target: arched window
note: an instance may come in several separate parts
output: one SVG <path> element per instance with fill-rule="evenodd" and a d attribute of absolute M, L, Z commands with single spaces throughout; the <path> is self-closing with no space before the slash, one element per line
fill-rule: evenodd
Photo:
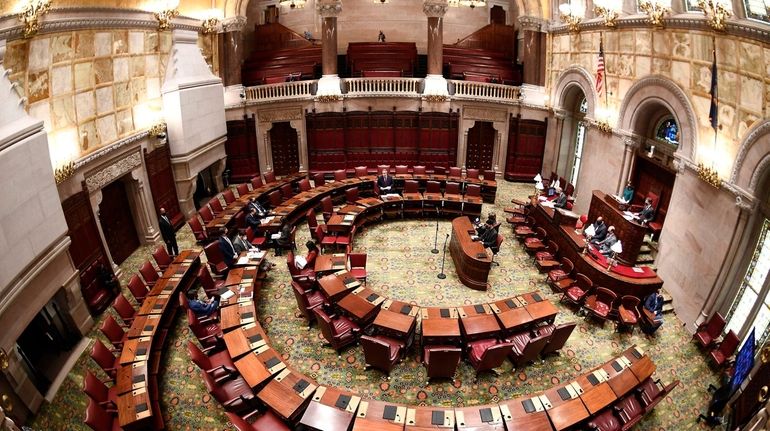
<path fill-rule="evenodd" d="M 770 2 L 765 1 L 761 0 L 744 0 L 745 12 L 748 19 L 761 21 L 766 23 L 770 23 L 770 11 L 767 6 L 770 6 Z"/>
<path fill-rule="evenodd" d="M 574 158 L 573 160 L 572 169 L 569 182 L 573 184 L 577 184 L 577 181 L 582 158 L 582 153 L 585 140 L 586 128 L 586 124 L 581 118 L 577 123 Z M 586 114 L 588 109 L 587 99 L 583 98 L 579 106 L 579 112 L 582 114 Z"/>
<path fill-rule="evenodd" d="M 659 122 L 655 129 L 655 139 L 672 145 L 677 148 L 680 138 L 680 128 L 673 116 L 668 116 Z"/>

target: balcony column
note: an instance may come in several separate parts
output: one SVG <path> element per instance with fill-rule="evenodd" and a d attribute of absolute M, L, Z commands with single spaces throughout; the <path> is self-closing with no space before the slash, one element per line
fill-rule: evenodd
<path fill-rule="evenodd" d="M 546 52 L 545 34 L 542 30 L 544 27 L 544 21 L 538 18 L 529 16 L 522 16 L 518 18 L 519 24 L 519 48 L 517 54 L 517 60 L 523 64 L 523 82 L 532 85 L 543 86 L 545 82 L 545 56 Z"/>
<path fill-rule="evenodd" d="M 342 4 L 341 0 L 317 0 L 317 12 L 322 18 L 322 76 L 318 83 L 317 96 L 341 96 L 340 78 L 337 73 L 337 16 L 342 12 Z"/>
<path fill-rule="evenodd" d="M 423 6 L 423 11 L 428 18 L 428 56 L 427 75 L 425 81 L 425 86 L 424 95 L 448 97 L 448 92 L 446 79 L 442 76 L 443 58 L 443 18 L 448 8 L 447 0 L 425 0 Z"/>
<path fill-rule="evenodd" d="M 239 86 L 242 84 L 241 71 L 243 59 L 243 39 L 242 32 L 246 24 L 246 17 L 240 16 L 236 16 L 224 20 L 217 38 L 219 51 L 219 68 L 224 87 L 235 86 Z"/>

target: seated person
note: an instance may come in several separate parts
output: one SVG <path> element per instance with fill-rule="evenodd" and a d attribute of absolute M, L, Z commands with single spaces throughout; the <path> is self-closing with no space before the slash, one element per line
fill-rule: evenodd
<path fill-rule="evenodd" d="M 393 189 L 394 181 L 393 177 L 389 175 L 387 169 L 383 169 L 381 175 L 377 177 L 377 185 L 379 189 L 381 194 L 387 194 L 391 193 Z"/>
<path fill-rule="evenodd" d="M 260 202 L 253 197 L 252 196 L 249 200 L 249 204 L 248 204 L 247 208 L 249 212 L 253 209 L 256 211 L 257 215 L 260 219 L 265 217 L 268 215 L 268 211 L 262 206 Z"/>
<path fill-rule="evenodd" d="M 194 312 L 196 316 L 201 317 L 207 317 L 217 311 L 219 307 L 219 297 L 215 296 L 211 297 L 208 301 L 201 301 L 192 293 L 188 292 L 188 300 L 190 309 Z"/>
<path fill-rule="evenodd" d="M 629 181 L 626 186 L 621 196 L 622 201 L 626 203 L 630 203 L 633 198 L 634 194 L 634 189 L 630 181 Z"/>
<path fill-rule="evenodd" d="M 592 225 L 594 229 L 594 235 L 588 238 L 590 243 L 595 244 L 605 239 L 607 235 L 607 227 L 604 221 L 602 216 L 598 216 L 596 220 Z"/>
<path fill-rule="evenodd" d="M 643 224 L 650 222 L 654 217 L 654 208 L 652 205 L 652 198 L 646 197 L 644 202 L 644 206 L 641 211 L 635 214 L 636 218 Z"/>
<path fill-rule="evenodd" d="M 597 242 L 596 244 L 599 248 L 599 252 L 604 255 L 608 255 L 612 252 L 611 248 L 618 240 L 614 232 L 616 227 L 610 226 L 607 230 L 607 234 L 605 238 L 601 241 Z"/>
<path fill-rule="evenodd" d="M 491 248 L 496 246 L 497 240 L 498 232 L 494 225 L 485 223 L 483 227 L 483 232 L 479 234 L 479 236 L 473 239 L 482 242 L 485 248 Z"/>
<path fill-rule="evenodd" d="M 308 251 L 307 255 L 303 257 L 298 255 L 295 259 L 295 264 L 298 269 L 310 268 L 314 268 L 314 264 L 315 260 L 319 253 L 318 247 L 316 246 L 315 242 L 311 240 L 306 243 Z"/>
<path fill-rule="evenodd" d="M 649 314 L 654 315 L 654 320 L 651 321 L 647 318 L 643 317 L 640 321 L 640 327 L 645 334 L 651 335 L 662 325 L 663 321 L 662 313 L 663 303 L 663 298 L 658 289 L 645 298 L 643 306 L 644 308 Z"/>
<path fill-rule="evenodd" d="M 259 214 L 255 208 L 249 205 L 248 207 L 248 213 L 245 219 L 246 224 L 250 227 L 255 231 L 259 231 L 261 225 L 261 221 L 262 217 Z"/>
<path fill-rule="evenodd" d="M 566 208 L 568 200 L 567 196 L 561 188 L 559 187 L 560 188 L 556 188 L 557 196 L 555 200 L 554 201 L 554 208 Z"/>
<path fill-rule="evenodd" d="M 253 247 L 249 242 L 245 234 L 236 234 L 232 241 L 235 252 L 239 254 L 242 252 L 247 251 Z"/>
<path fill-rule="evenodd" d="M 478 226 L 476 230 L 478 235 L 481 236 L 490 227 L 496 231 L 494 232 L 498 234 L 500 223 L 497 222 L 496 215 L 495 213 L 489 213 L 488 217 L 486 221 L 483 225 Z"/>
<path fill-rule="evenodd" d="M 280 232 L 279 237 L 275 239 L 276 245 L 276 256 L 282 256 L 282 249 L 288 249 L 293 247 L 293 243 L 291 237 L 291 233 L 292 227 L 289 223 L 285 223 L 282 228 Z"/>

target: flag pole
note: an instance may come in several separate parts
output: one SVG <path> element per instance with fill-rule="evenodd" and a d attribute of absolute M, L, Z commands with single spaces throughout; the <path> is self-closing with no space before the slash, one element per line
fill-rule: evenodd
<path fill-rule="evenodd" d="M 608 112 L 608 87 L 609 89 L 608 82 L 608 78 L 606 61 L 605 60 L 604 73 L 604 79 L 605 83 L 604 88 L 605 104 L 605 108 Z M 603 45 L 603 37 L 604 31 L 600 31 L 600 51 L 604 56 Z"/>
<path fill-rule="evenodd" d="M 719 126 L 718 121 L 718 91 L 716 94 L 716 106 L 715 113 L 717 120 L 713 125 L 714 135 L 714 144 L 713 146 L 714 152 L 712 156 L 712 161 L 711 165 L 712 169 L 715 169 L 715 164 L 717 148 L 718 136 L 718 130 Z M 715 35 L 712 35 L 712 52 L 714 65 L 716 65 L 716 40 Z M 712 73 L 717 73 L 716 67 L 712 68 Z M 712 77 L 712 81 L 717 78 Z M 712 94 L 712 99 L 714 96 Z"/>

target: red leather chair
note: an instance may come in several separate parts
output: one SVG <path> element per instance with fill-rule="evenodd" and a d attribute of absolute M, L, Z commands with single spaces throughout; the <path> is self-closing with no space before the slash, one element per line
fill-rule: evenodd
<path fill-rule="evenodd" d="M 89 399 L 86 411 L 84 422 L 85 424 L 95 431 L 117 431 L 122 430 L 117 419 L 117 411 L 109 412 L 102 407 L 94 399 Z"/>
<path fill-rule="evenodd" d="M 537 252 L 546 248 L 545 242 L 547 235 L 544 229 L 540 227 L 536 227 L 533 232 L 535 232 L 533 236 L 523 237 L 523 242 L 525 249 L 529 254 L 533 254 Z"/>
<path fill-rule="evenodd" d="M 413 175 L 422 175 L 422 176 L 426 175 L 426 167 L 421 165 L 416 165 L 418 166 L 413 166 Z"/>
<path fill-rule="evenodd" d="M 294 196 L 294 191 L 291 184 L 287 183 L 281 185 L 280 190 L 281 196 L 282 194 L 282 199 L 285 200 L 289 199 Z"/>
<path fill-rule="evenodd" d="M 211 275 L 210 271 L 205 266 L 201 266 L 197 273 L 197 278 L 201 286 L 204 290 L 208 298 L 215 296 L 219 294 L 219 290 L 224 286 L 225 280 L 221 279 L 214 280 Z"/>
<path fill-rule="evenodd" d="M 739 345 L 740 341 L 736 334 L 731 330 L 725 335 L 723 339 L 710 353 L 710 357 L 717 366 L 721 367 L 727 363 L 728 359 L 732 357 Z"/>
<path fill-rule="evenodd" d="M 612 291 L 603 287 L 596 287 L 591 295 L 587 296 L 584 302 L 584 309 L 587 310 L 589 317 L 593 317 L 600 321 L 603 324 L 607 319 L 614 303 L 618 296 Z"/>
<path fill-rule="evenodd" d="M 428 181 L 426 185 L 426 193 L 432 194 L 436 194 L 441 195 L 440 184 L 438 181 Z"/>
<path fill-rule="evenodd" d="M 615 403 L 612 408 L 620 419 L 623 431 L 630 429 L 640 421 L 643 416 L 644 411 L 635 394 L 632 393 L 627 395 Z"/>
<path fill-rule="evenodd" d="M 128 289 L 131 293 L 137 303 L 141 305 L 149 292 L 147 287 L 137 274 L 131 275 L 131 277 L 127 285 Z"/>
<path fill-rule="evenodd" d="M 253 246 L 257 247 L 261 247 L 267 242 L 267 238 L 265 237 L 264 233 L 256 231 L 250 226 L 245 229 L 246 231 L 247 241 Z"/>
<path fill-rule="evenodd" d="M 160 270 L 163 271 L 171 265 L 173 261 L 168 253 L 166 249 L 163 245 L 158 245 L 154 251 L 153 251 L 152 255 Z"/>
<path fill-rule="evenodd" d="M 620 303 L 618 307 L 618 316 L 617 329 L 619 332 L 629 327 L 632 334 L 639 320 L 639 315 L 637 309 L 640 303 L 640 299 L 634 296 L 629 295 L 625 295 L 620 298 Z"/>
<path fill-rule="evenodd" d="M 355 172 L 355 176 L 359 178 L 363 177 L 368 175 L 367 168 L 366 166 L 358 166 L 354 168 Z"/>
<path fill-rule="evenodd" d="M 613 413 L 612 409 L 605 409 L 590 419 L 587 424 L 587 428 L 592 431 L 621 431 L 621 425 L 619 420 Z"/>
<path fill-rule="evenodd" d="M 255 410 L 243 417 L 227 411 L 226 414 L 237 431 L 292 431 L 284 421 L 270 410 L 266 411 L 251 422 L 252 419 L 260 410 Z"/>
<path fill-rule="evenodd" d="M 263 174 L 265 183 L 268 184 L 275 183 L 276 181 L 276 176 L 274 172 L 275 171 L 268 171 Z"/>
<path fill-rule="evenodd" d="M 242 197 L 249 194 L 249 191 L 248 184 L 244 183 L 242 184 L 238 184 L 236 187 L 239 197 Z"/>
<path fill-rule="evenodd" d="M 721 334 L 727 323 L 720 313 L 715 312 L 708 321 L 698 327 L 696 332 L 693 336 L 693 339 L 702 347 L 708 347 L 712 345 Z"/>
<path fill-rule="evenodd" d="M 334 246 L 336 243 L 336 238 L 332 235 L 327 235 L 324 231 L 325 225 L 318 225 L 315 230 L 315 238 L 318 243 L 321 247 L 322 252 L 327 246 Z"/>
<path fill-rule="evenodd" d="M 459 183 L 453 182 L 448 182 L 446 183 L 445 192 L 445 196 L 458 196 L 462 193 L 460 191 L 460 187 Z"/>
<path fill-rule="evenodd" d="M 353 205 L 359 200 L 359 189 L 356 187 L 348 189 L 345 191 L 346 199 L 347 203 Z"/>
<path fill-rule="evenodd" d="M 307 211 L 306 215 L 306 219 L 309 231 L 312 239 L 320 243 L 316 235 L 316 230 L 319 225 L 317 219 L 316 215 L 315 210 L 311 208 L 311 209 Z"/>
<path fill-rule="evenodd" d="M 102 369 L 109 378 L 110 381 L 114 381 L 116 376 L 117 370 L 120 366 L 119 362 L 119 358 L 115 357 L 111 351 L 103 344 L 101 340 L 96 339 L 91 351 L 90 354 L 91 359 Z"/>
<path fill-rule="evenodd" d="M 197 320 L 201 324 L 206 324 L 219 321 L 219 309 L 218 309 L 208 315 L 204 316 L 200 316 L 196 315 Z M 190 309 L 189 303 L 189 299 L 185 293 L 180 291 L 178 294 L 178 301 L 180 306 L 186 311 Z"/>
<path fill-rule="evenodd" d="M 659 379 L 653 380 L 652 378 L 648 378 L 635 389 L 636 394 L 637 394 L 646 413 L 650 412 L 669 392 L 681 382 L 676 380 L 664 387 Z"/>
<path fill-rule="evenodd" d="M 564 293 L 568 287 L 575 283 L 574 265 L 570 259 L 563 257 L 560 261 L 560 268 L 552 270 L 548 272 L 547 281 L 548 285 L 551 287 L 553 292 L 558 293 Z"/>
<path fill-rule="evenodd" d="M 280 191 L 276 190 L 274 190 L 268 194 L 268 198 L 269 206 L 274 209 L 280 206 L 282 202 L 281 195 Z"/>
<path fill-rule="evenodd" d="M 188 307 L 187 312 L 188 324 L 191 330 L 203 347 L 205 352 L 207 353 L 214 350 L 218 350 L 222 345 L 222 340 L 223 334 L 219 325 L 215 323 L 202 323 L 192 311 Z"/>
<path fill-rule="evenodd" d="M 463 351 L 460 348 L 452 346 L 437 346 L 426 346 L 423 350 L 423 363 L 426 368 L 428 383 L 430 383 L 430 379 L 437 378 L 448 378 L 453 379 Z"/>
<path fill-rule="evenodd" d="M 534 330 L 535 336 L 542 336 L 546 335 L 550 337 L 540 353 L 541 358 L 551 354 L 558 354 L 565 344 L 576 326 L 575 322 L 570 322 L 558 325 L 549 325 L 538 327 Z"/>
<path fill-rule="evenodd" d="M 298 307 L 307 320 L 309 327 L 316 318 L 313 310 L 323 305 L 325 300 L 321 292 L 305 290 L 304 287 L 295 281 L 291 282 L 292 287 Z"/>
<path fill-rule="evenodd" d="M 206 224 L 210 222 L 214 219 L 214 215 L 211 210 L 208 206 L 204 205 L 198 211 L 199 216 L 200 216 L 203 221 L 203 223 L 207 223 Z"/>
<path fill-rule="evenodd" d="M 408 166 L 406 165 L 396 165 L 395 168 L 395 174 L 398 175 L 408 175 Z"/>
<path fill-rule="evenodd" d="M 357 325 L 347 318 L 343 316 L 330 316 L 320 307 L 312 309 L 315 315 L 323 336 L 330 345 L 338 352 L 342 349 L 356 342 L 356 339 L 360 329 Z"/>
<path fill-rule="evenodd" d="M 159 278 L 158 272 L 154 266 L 148 261 L 145 261 L 139 269 L 139 272 L 144 280 L 145 284 L 151 289 L 158 280 Z"/>
<path fill-rule="evenodd" d="M 193 362 L 204 372 L 217 379 L 230 376 L 238 373 L 230 356 L 226 349 L 208 356 L 196 346 L 192 341 L 188 341 L 187 345 L 189 354 Z"/>
<path fill-rule="evenodd" d="M 336 181 L 342 181 L 348 178 L 347 177 L 345 170 L 341 169 L 338 170 L 335 170 L 333 173 L 335 182 Z"/>
<path fill-rule="evenodd" d="M 287 267 L 292 277 L 292 280 L 304 281 L 306 279 L 315 280 L 315 272 L 314 268 L 310 267 L 306 267 L 301 269 L 297 268 L 295 261 L 295 256 L 293 251 L 289 250 L 287 253 Z"/>
<path fill-rule="evenodd" d="M 524 238 L 535 235 L 534 226 L 535 228 L 535 222 L 534 217 L 528 216 L 525 223 L 514 227 L 514 233 L 517 238 L 522 242 Z"/>
<path fill-rule="evenodd" d="M 218 197 L 216 196 L 214 197 L 208 201 L 208 205 L 216 217 L 224 211 L 224 209 Z"/>
<path fill-rule="evenodd" d="M 467 169 L 466 172 L 466 177 L 468 178 L 475 179 L 479 179 L 480 171 L 479 169 Z"/>
<path fill-rule="evenodd" d="M 324 220 L 327 222 L 334 212 L 334 209 L 331 197 L 325 195 L 321 200 L 321 204 L 323 216 Z"/>
<path fill-rule="evenodd" d="M 252 390 L 246 381 L 240 376 L 230 379 L 217 381 L 206 372 L 201 372 L 203 380 L 208 392 L 228 411 L 235 412 L 239 412 L 250 411 L 256 403 L 256 399 Z"/>
<path fill-rule="evenodd" d="M 455 179 L 462 178 L 462 169 L 459 167 L 450 167 L 449 170 L 448 177 L 452 179 Z"/>
<path fill-rule="evenodd" d="M 504 240 L 504 238 L 502 234 L 498 234 L 496 239 L 495 246 L 491 247 L 491 251 L 493 252 L 493 258 L 491 264 L 493 266 L 495 265 L 499 266 L 499 262 L 496 262 L 494 259 L 499 252 L 502 244 Z"/>
<path fill-rule="evenodd" d="M 226 204 L 227 205 L 232 204 L 236 199 L 234 193 L 231 189 L 226 189 L 222 194 L 222 196 Z"/>
<path fill-rule="evenodd" d="M 386 373 L 389 380 L 389 373 L 400 359 L 405 346 L 403 342 L 387 337 L 361 335 L 360 342 L 364 352 L 365 362 L 366 367 L 372 367 L 380 370 Z"/>
<path fill-rule="evenodd" d="M 433 176 L 436 177 L 445 177 L 447 174 L 447 168 L 445 165 L 441 165 L 434 163 L 433 166 Z M 434 162 L 436 161 L 434 158 Z"/>
<path fill-rule="evenodd" d="M 366 263 L 367 261 L 367 253 L 349 253 L 350 270 L 349 271 L 351 275 L 357 279 L 365 281 L 364 282 L 366 285 L 367 277 Z"/>
<path fill-rule="evenodd" d="M 251 178 L 250 182 L 252 187 L 252 190 L 255 190 L 261 188 L 264 184 L 262 177 L 259 175 L 256 176 Z"/>
<path fill-rule="evenodd" d="M 468 184 L 466 187 L 466 192 L 465 196 L 468 197 L 473 197 L 480 198 L 481 196 L 481 186 L 477 184 Z"/>
<path fill-rule="evenodd" d="M 113 387 L 109 388 L 92 373 L 91 371 L 87 370 L 84 380 L 84 386 L 83 390 L 89 398 L 97 403 L 101 407 L 105 409 L 109 412 L 117 412 L 117 387 Z"/>
<path fill-rule="evenodd" d="M 208 235 L 205 229 L 201 223 L 197 216 L 194 216 L 188 220 L 188 224 L 196 239 L 197 243 L 205 243 L 210 240 Z"/>
<path fill-rule="evenodd" d="M 588 277 L 581 273 L 577 273 L 575 277 L 575 282 L 568 288 L 564 292 L 560 300 L 562 302 L 566 302 L 580 307 L 587 295 L 593 288 L 593 282 Z"/>
<path fill-rule="evenodd" d="M 305 178 L 303 178 L 303 179 L 299 181 L 298 186 L 300 192 L 306 192 L 311 190 L 312 188 L 309 179 Z"/>
<path fill-rule="evenodd" d="M 215 275 L 219 276 L 223 276 L 227 273 L 228 269 L 221 251 L 219 247 L 218 241 L 214 241 L 204 247 L 204 251 L 206 255 L 208 264 L 210 269 Z"/>
<path fill-rule="evenodd" d="M 522 348 L 520 342 L 517 342 L 517 336 L 512 341 L 511 339 L 513 347 L 510 352 L 509 357 L 513 364 L 514 369 L 518 368 L 528 363 L 535 361 L 549 340 L 550 336 L 548 335 L 541 335 L 533 338 L 530 338 Z"/>
<path fill-rule="evenodd" d="M 127 338 L 126 333 L 122 327 L 117 322 L 111 314 L 108 314 L 102 323 L 99 329 L 113 346 L 116 352 L 122 349 L 123 345 Z"/>
<path fill-rule="evenodd" d="M 489 169 L 485 169 L 482 173 L 484 181 L 485 180 L 490 180 L 495 181 L 496 179 L 496 174 L 494 170 Z"/>
<path fill-rule="evenodd" d="M 545 248 L 535 253 L 535 264 L 539 271 L 540 272 L 548 272 L 559 267 L 560 265 L 557 259 L 559 248 L 558 244 L 551 240 L 547 240 Z"/>
<path fill-rule="evenodd" d="M 325 185 L 325 178 L 323 173 L 317 173 L 313 175 L 314 187 L 319 187 Z"/>
<path fill-rule="evenodd" d="M 479 340 L 468 343 L 468 357 L 471 364 L 476 371 L 475 378 L 478 382 L 478 376 L 481 372 L 490 371 L 497 375 L 497 373 L 494 369 L 500 367 L 513 348 L 513 343 L 509 342 L 501 342 L 496 339 L 487 339 L 483 340 Z"/>
<path fill-rule="evenodd" d="M 119 293 L 116 298 L 112 305 L 113 309 L 120 318 L 125 326 L 130 326 L 134 319 L 136 312 L 136 310 L 122 293 Z"/>

